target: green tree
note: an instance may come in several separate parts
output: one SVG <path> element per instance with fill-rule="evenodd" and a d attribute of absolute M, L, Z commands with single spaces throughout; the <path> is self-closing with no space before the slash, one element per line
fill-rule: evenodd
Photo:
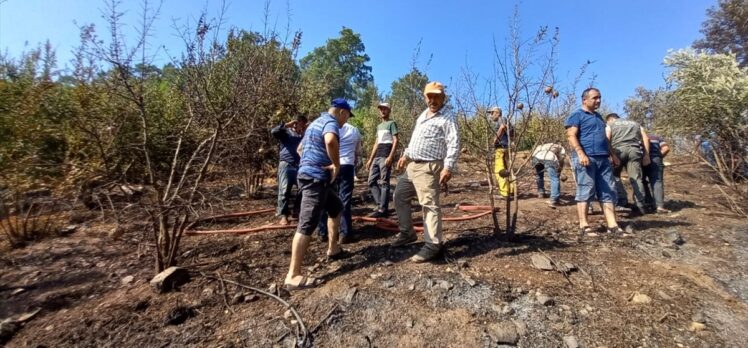
<path fill-rule="evenodd" d="M 658 121 L 666 117 L 668 105 L 669 92 L 663 89 L 649 90 L 639 85 L 635 90 L 635 94 L 624 101 L 624 111 L 629 119 L 631 119 L 650 129 L 656 129 L 658 126 Z"/>
<path fill-rule="evenodd" d="M 392 83 L 391 88 L 391 93 L 387 100 L 391 105 L 392 109 L 391 117 L 398 125 L 400 136 L 400 142 L 403 146 L 407 146 L 409 140 L 417 117 L 426 107 L 423 94 L 423 89 L 429 81 L 428 76 L 413 66 L 412 70 Z"/>
<path fill-rule="evenodd" d="M 365 53 L 365 47 L 359 35 L 349 28 L 343 27 L 338 38 L 329 39 L 324 46 L 317 47 L 300 61 L 303 88 L 302 101 L 302 110 L 309 114 L 315 114 L 327 108 L 330 100 L 336 97 L 342 97 L 354 101 L 359 101 L 361 92 L 374 80 L 371 74 L 372 68 L 367 64 L 371 58 Z"/>
<path fill-rule="evenodd" d="M 699 49 L 706 49 L 718 53 L 734 53 L 741 66 L 745 67 L 748 66 L 748 0 L 719 0 L 718 7 L 712 7 L 707 10 L 707 20 L 703 22 L 701 32 L 705 37 L 694 42 L 693 47 Z"/>

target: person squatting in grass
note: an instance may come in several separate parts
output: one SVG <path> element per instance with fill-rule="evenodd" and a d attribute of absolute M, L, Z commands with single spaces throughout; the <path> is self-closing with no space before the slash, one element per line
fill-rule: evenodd
<path fill-rule="evenodd" d="M 298 226 L 292 242 L 292 253 L 288 272 L 283 285 L 289 290 L 294 290 L 316 286 L 319 282 L 316 278 L 301 276 L 301 265 L 310 243 L 311 235 L 314 231 L 319 221 L 323 209 L 328 212 L 328 244 L 327 257 L 331 259 L 338 259 L 347 256 L 347 252 L 342 249 L 338 242 L 338 237 L 341 214 L 343 210 L 343 205 L 332 185 L 340 172 L 339 145 L 339 130 L 352 115 L 350 105 L 345 99 L 337 98 L 332 101 L 330 109 L 322 114 L 310 124 L 300 145 L 300 167 L 298 173 L 298 184 L 302 195 Z"/>

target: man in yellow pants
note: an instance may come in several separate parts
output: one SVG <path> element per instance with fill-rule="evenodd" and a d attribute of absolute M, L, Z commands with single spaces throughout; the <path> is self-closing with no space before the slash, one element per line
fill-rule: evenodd
<path fill-rule="evenodd" d="M 514 131 L 507 119 L 501 117 L 502 113 L 502 109 L 494 107 L 489 110 L 492 119 L 497 125 L 494 141 L 495 154 L 494 161 L 494 173 L 499 192 L 502 197 L 509 197 L 514 193 L 516 185 L 513 182 L 509 183 L 510 176 L 508 172 L 508 160 L 507 155 L 510 144 L 509 136 Z M 500 175 L 501 171 L 506 171 L 504 176 Z"/>

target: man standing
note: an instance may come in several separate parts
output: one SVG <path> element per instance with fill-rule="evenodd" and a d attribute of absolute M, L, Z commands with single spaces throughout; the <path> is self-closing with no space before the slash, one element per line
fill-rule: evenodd
<path fill-rule="evenodd" d="M 620 161 L 620 165 L 615 168 L 613 173 L 615 177 L 619 179 L 618 183 L 622 186 L 617 191 L 624 193 L 626 192 L 620 179 L 621 171 L 625 166 L 634 194 L 637 213 L 642 214 L 645 212 L 645 201 L 642 165 L 649 165 L 649 139 L 644 129 L 636 122 L 631 120 L 621 119 L 616 113 L 612 113 L 606 116 L 607 125 L 606 128 L 606 136 Z M 627 198 L 627 194 L 623 197 L 618 197 L 618 201 L 626 204 Z M 644 149 L 642 154 L 642 144 Z"/>
<path fill-rule="evenodd" d="M 617 166 L 619 160 L 611 148 L 605 133 L 606 124 L 601 115 L 596 112 L 601 102 L 601 94 L 597 88 L 586 88 L 582 94 L 582 108 L 572 113 L 566 120 L 567 137 L 571 150 L 572 165 L 574 170 L 577 188 L 576 193 L 577 208 L 579 220 L 580 238 L 592 231 L 587 220 L 587 209 L 589 203 L 594 196 L 602 203 L 609 233 L 622 234 L 622 229 L 617 225 L 614 207 L 614 203 L 617 199 L 609 156 L 613 160 L 613 165 Z"/>
<path fill-rule="evenodd" d="M 546 192 L 544 186 L 544 173 L 548 173 L 551 191 L 549 204 L 553 209 L 558 206 L 560 195 L 560 174 L 563 168 L 566 152 L 564 148 L 558 143 L 548 143 L 538 146 L 533 153 L 532 164 L 536 171 L 536 182 L 539 197 L 544 197 Z"/>
<path fill-rule="evenodd" d="M 390 182 L 391 169 L 399 140 L 397 124 L 390 118 L 391 109 L 389 103 L 380 103 L 378 107 L 380 115 L 381 121 L 377 128 L 377 136 L 367 163 L 366 167 L 369 171 L 368 185 L 371 193 L 377 205 L 377 210 L 370 215 L 372 217 L 386 217 L 388 214 L 388 207 L 390 196 Z"/>
<path fill-rule="evenodd" d="M 293 290 L 311 287 L 318 285 L 317 279 L 301 275 L 301 265 L 310 242 L 311 236 L 319 220 L 323 209 L 329 213 L 328 226 L 329 234 L 327 256 L 332 259 L 338 259 L 345 256 L 346 252 L 342 250 L 338 242 L 338 237 L 340 217 L 343 207 L 337 193 L 332 187 L 331 183 L 336 179 L 340 171 L 339 148 L 339 128 L 352 116 L 351 107 L 345 99 L 337 98 L 332 101 L 330 109 L 311 123 L 301 143 L 301 154 L 300 167 L 298 173 L 298 183 L 302 196 L 298 226 L 292 242 L 292 252 L 289 270 L 284 282 L 285 286 L 288 290 Z"/>
<path fill-rule="evenodd" d="M 650 151 L 650 164 L 643 168 L 644 174 L 644 180 L 645 200 L 650 207 L 654 204 L 656 213 L 668 213 L 672 212 L 664 207 L 664 158 L 670 151 L 669 145 L 660 136 L 654 135 L 649 135 Z"/>
<path fill-rule="evenodd" d="M 345 123 L 339 130 L 340 146 L 340 172 L 333 186 L 337 191 L 343 205 L 343 216 L 340 223 L 339 244 L 346 244 L 352 242 L 352 226 L 351 201 L 354 187 L 355 169 L 356 162 L 360 152 L 361 135 L 358 129 L 349 123 Z M 328 213 L 324 211 L 318 225 L 318 229 L 321 236 L 327 237 L 327 223 Z"/>
<path fill-rule="evenodd" d="M 455 171 L 460 152 L 460 142 L 457 123 L 454 114 L 445 106 L 446 96 L 444 86 L 438 82 L 430 82 L 425 86 L 424 94 L 428 107 L 417 118 L 409 144 L 396 166 L 399 170 L 405 168 L 405 173 L 398 178 L 398 183 L 394 193 L 394 197 L 400 232 L 391 245 L 402 246 L 417 240 L 413 227 L 411 216 L 411 199 L 416 195 L 421 206 L 424 217 L 424 245 L 420 251 L 410 259 L 414 262 L 421 262 L 432 260 L 440 255 L 443 250 L 442 220 L 439 195 L 441 185 L 447 183 Z"/>
<path fill-rule="evenodd" d="M 507 162 L 507 151 L 510 145 L 510 136 L 513 130 L 507 119 L 503 118 L 501 108 L 494 107 L 489 110 L 492 119 L 496 124 L 496 131 L 494 141 L 494 173 L 496 180 L 499 194 L 503 197 L 508 198 L 514 193 L 515 183 L 509 183 L 509 176 L 507 172 L 508 165 Z"/>
<path fill-rule="evenodd" d="M 293 186 L 297 184 L 297 174 L 300 157 L 297 151 L 298 146 L 303 138 L 304 132 L 307 126 L 307 117 L 300 115 L 295 119 L 284 124 L 282 123 L 271 130 L 271 134 L 280 142 L 278 174 L 278 179 L 277 216 L 280 216 L 280 225 L 289 225 L 288 219 L 290 214 L 289 207 L 289 201 Z M 298 194 L 293 210 L 298 211 L 300 197 Z"/>

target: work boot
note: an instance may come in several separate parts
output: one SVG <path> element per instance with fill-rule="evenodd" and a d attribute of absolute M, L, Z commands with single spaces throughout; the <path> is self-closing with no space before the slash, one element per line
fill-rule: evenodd
<path fill-rule="evenodd" d="M 404 246 L 410 243 L 417 241 L 417 237 L 415 233 L 406 234 L 401 232 L 397 235 L 397 237 L 392 243 L 391 241 L 391 246 L 395 247 L 399 247 Z"/>
<path fill-rule="evenodd" d="M 441 256 L 443 252 L 443 248 L 438 244 L 429 243 L 425 243 L 419 252 L 410 259 L 412 262 L 419 263 L 434 260 Z"/>

